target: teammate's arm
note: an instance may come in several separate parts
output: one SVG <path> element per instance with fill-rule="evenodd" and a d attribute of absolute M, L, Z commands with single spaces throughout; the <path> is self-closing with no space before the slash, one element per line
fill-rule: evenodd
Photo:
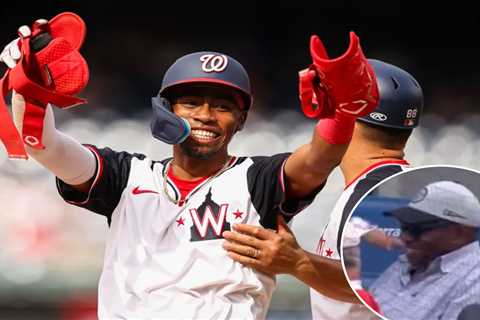
<path fill-rule="evenodd" d="M 306 284 L 310 287 L 324 295 L 337 300 L 350 303 L 360 303 L 358 299 L 350 287 L 344 274 L 340 260 L 329 259 L 313 253 L 305 252 L 306 258 L 298 269 L 297 274 L 295 277 Z"/>
<path fill-rule="evenodd" d="M 334 299 L 352 303 L 359 303 L 348 283 L 342 269 L 340 261 L 330 259 L 307 252 L 299 246 L 292 232 L 281 215 L 277 215 L 277 232 L 257 226 L 242 224 L 237 224 L 232 227 L 236 232 L 227 231 L 223 233 L 225 239 L 224 248 L 228 251 L 228 255 L 234 260 L 259 271 L 270 275 L 283 274 L 288 274 L 293 276 L 324 295 Z"/>

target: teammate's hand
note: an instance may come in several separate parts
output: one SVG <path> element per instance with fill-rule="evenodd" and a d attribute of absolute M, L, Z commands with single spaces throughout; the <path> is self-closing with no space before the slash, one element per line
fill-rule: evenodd
<path fill-rule="evenodd" d="M 19 46 L 20 38 L 16 38 L 8 44 L 7 44 L 3 50 L 0 54 L 0 62 L 4 63 L 11 69 L 15 67 L 18 61 L 21 57 L 21 51 Z M 23 24 L 18 30 L 19 36 L 23 37 L 27 37 L 31 35 L 31 31 L 29 27 Z M 36 26 L 40 26 L 48 23 L 48 21 L 44 19 L 39 19 L 35 21 Z"/>
<path fill-rule="evenodd" d="M 277 227 L 278 231 L 269 230 L 262 227 L 244 224 L 237 224 L 232 226 L 235 232 L 227 231 L 223 232 L 223 236 L 226 240 L 223 246 L 232 259 L 246 266 L 251 267 L 261 272 L 272 275 L 281 274 L 293 274 L 304 256 L 304 252 L 298 244 L 292 232 L 281 215 L 277 216 Z"/>

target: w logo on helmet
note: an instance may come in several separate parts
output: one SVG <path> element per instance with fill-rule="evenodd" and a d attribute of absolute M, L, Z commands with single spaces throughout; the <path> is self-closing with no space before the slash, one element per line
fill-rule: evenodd
<path fill-rule="evenodd" d="M 200 56 L 200 60 L 202 63 L 202 69 L 203 71 L 208 73 L 213 72 L 220 72 L 224 71 L 228 64 L 228 60 L 227 56 L 223 55 L 207 54 Z"/>

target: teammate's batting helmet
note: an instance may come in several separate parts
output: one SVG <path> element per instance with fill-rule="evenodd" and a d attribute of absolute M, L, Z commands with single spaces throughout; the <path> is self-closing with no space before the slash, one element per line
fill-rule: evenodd
<path fill-rule="evenodd" d="M 402 69 L 390 64 L 377 60 L 369 59 L 368 61 L 373 68 L 376 76 L 380 95 L 380 102 L 376 109 L 371 113 L 365 116 L 359 118 L 357 120 L 381 126 L 402 129 L 411 129 L 417 126 L 423 109 L 423 95 L 421 87 L 414 77 Z"/>
<path fill-rule="evenodd" d="M 184 56 L 178 59 L 165 73 L 160 91 L 160 96 L 166 97 L 168 90 L 173 87 L 189 83 L 211 83 L 224 85 L 236 89 L 241 93 L 245 103 L 245 106 L 248 110 L 252 104 L 252 96 L 249 77 L 245 69 L 238 61 L 227 55 L 216 52 L 196 52 Z"/>

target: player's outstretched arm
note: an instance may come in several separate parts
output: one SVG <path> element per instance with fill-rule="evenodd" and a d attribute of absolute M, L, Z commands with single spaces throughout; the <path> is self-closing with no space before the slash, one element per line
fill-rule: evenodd
<path fill-rule="evenodd" d="M 47 105 L 46 116 L 45 114 L 42 140 L 45 148 L 40 150 L 26 145 L 26 150 L 29 155 L 61 180 L 68 184 L 73 186 L 80 191 L 87 192 L 90 188 L 96 169 L 96 159 L 92 152 L 71 137 L 59 131 L 55 127 L 54 114 L 50 105 Z M 13 93 L 12 98 L 12 112 L 17 129 L 21 132 L 23 123 L 23 115 L 25 107 L 24 97 L 17 93 Z"/>
<path fill-rule="evenodd" d="M 242 224 L 237 224 L 232 227 L 237 232 L 226 231 L 222 234 L 225 239 L 224 248 L 232 259 L 254 269 L 270 275 L 287 274 L 291 275 L 323 294 L 334 299 L 357 304 L 358 300 L 352 291 L 346 279 L 340 262 L 310 253 L 302 249 L 298 244 L 292 232 L 281 215 L 277 215 L 277 232 L 257 226 Z"/>
<path fill-rule="evenodd" d="M 42 141 L 45 149 L 36 149 L 29 146 L 25 145 L 26 150 L 29 155 L 63 181 L 73 186 L 80 191 L 88 191 L 95 173 L 96 167 L 96 159 L 92 152 L 72 138 L 58 131 L 55 127 L 54 115 L 51 106 L 47 105 L 42 136 Z M 12 97 L 12 114 L 15 125 L 20 133 L 22 131 L 25 109 L 25 100 L 23 96 L 17 93 L 13 92 Z M 9 68 L 14 68 L 21 55 L 18 45 L 18 39 L 9 43 L 4 49 L 0 55 L 0 62 L 4 62 Z M 26 26 L 21 26 L 18 31 L 24 36 L 30 33 L 30 29 Z M 47 23 L 45 19 L 40 19 L 35 23 Z"/>

